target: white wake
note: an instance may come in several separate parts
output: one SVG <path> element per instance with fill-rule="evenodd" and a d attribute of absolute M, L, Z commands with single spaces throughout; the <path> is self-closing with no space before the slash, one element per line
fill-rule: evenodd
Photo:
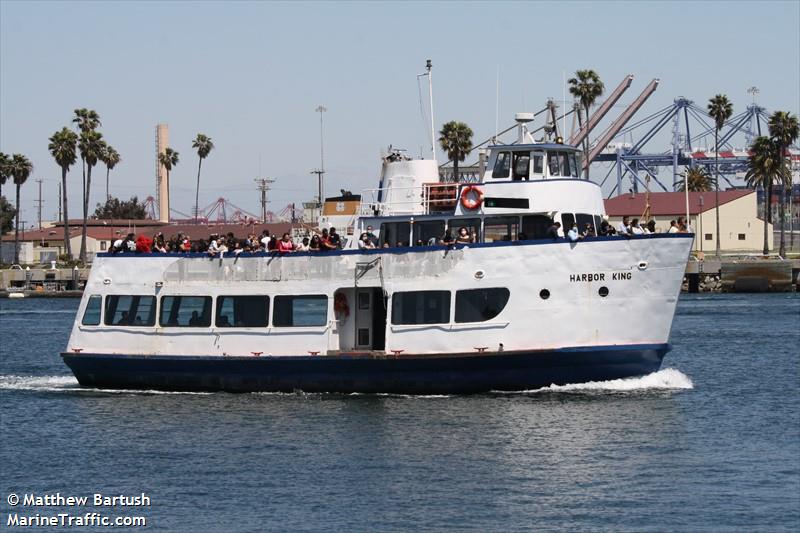
<path fill-rule="evenodd" d="M 74 376 L 33 376 L 1 375 L 0 380 L 0 390 L 14 390 L 44 392 L 92 392 L 112 394 L 145 394 L 152 395 L 161 394 L 170 395 L 174 394 L 203 395 L 212 394 L 207 392 L 191 392 L 123 389 L 105 389 L 81 387 L 77 380 Z"/>
<path fill-rule="evenodd" d="M 552 385 L 527 392 L 562 392 L 585 391 L 601 391 L 622 392 L 656 390 L 687 390 L 695 388 L 692 380 L 686 375 L 674 368 L 666 368 L 644 376 L 605 381 L 558 385 Z"/>

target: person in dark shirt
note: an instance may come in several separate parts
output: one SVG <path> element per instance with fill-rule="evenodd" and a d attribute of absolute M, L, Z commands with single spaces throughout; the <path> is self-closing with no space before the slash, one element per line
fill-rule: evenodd
<path fill-rule="evenodd" d="M 377 248 L 379 245 L 379 241 L 378 237 L 374 234 L 372 225 L 368 225 L 366 233 L 374 248 Z"/>
<path fill-rule="evenodd" d="M 330 243 L 333 247 L 333 249 L 337 249 L 341 248 L 341 241 L 340 237 L 336 231 L 336 227 L 331 227 L 329 233 L 329 239 Z"/>
<path fill-rule="evenodd" d="M 549 227 L 546 233 L 546 237 L 557 241 L 560 237 L 558 232 L 561 227 L 560 223 L 556 221 Z"/>

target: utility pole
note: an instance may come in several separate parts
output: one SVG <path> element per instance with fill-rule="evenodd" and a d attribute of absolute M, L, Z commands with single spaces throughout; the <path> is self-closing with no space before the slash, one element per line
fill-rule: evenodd
<path fill-rule="evenodd" d="M 261 192 L 262 222 L 264 224 L 267 220 L 267 211 L 266 207 L 267 203 L 267 193 L 270 188 L 270 184 L 275 182 L 275 179 L 265 178 L 256 178 L 254 181 L 258 184 L 257 189 Z"/>
<path fill-rule="evenodd" d="M 320 113 L 320 167 L 310 172 L 312 174 L 316 174 L 318 177 L 318 199 L 317 206 L 321 209 L 324 202 L 323 176 L 325 172 L 324 167 L 324 153 L 323 130 L 323 113 L 327 111 L 327 108 L 322 105 L 320 105 L 314 110 Z"/>
<path fill-rule="evenodd" d="M 36 202 L 37 207 L 37 211 L 38 229 L 41 230 L 42 228 L 42 207 L 43 203 L 42 198 L 42 187 L 43 179 L 40 178 L 35 181 L 38 183 L 38 198 Z"/>

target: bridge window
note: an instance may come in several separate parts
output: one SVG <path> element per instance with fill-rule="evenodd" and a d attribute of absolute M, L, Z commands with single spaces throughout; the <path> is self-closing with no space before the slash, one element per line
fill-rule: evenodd
<path fill-rule="evenodd" d="M 105 325 L 132 326 L 153 326 L 155 323 L 155 316 L 156 302 L 154 296 L 112 295 L 106 296 L 105 313 Z"/>
<path fill-rule="evenodd" d="M 411 230 L 410 222 L 405 221 L 403 222 L 385 223 L 381 224 L 380 237 L 381 246 L 387 243 L 390 247 L 399 246 L 408 246 Z"/>
<path fill-rule="evenodd" d="M 533 173 L 540 175 L 544 173 L 543 166 L 543 155 L 533 155 Z"/>
<path fill-rule="evenodd" d="M 82 320 L 82 325 L 92 326 L 96 326 L 100 324 L 102 300 L 101 295 L 93 295 L 89 298 Z"/>
<path fill-rule="evenodd" d="M 571 175 L 574 177 L 579 177 L 580 173 L 580 169 L 577 158 L 575 153 L 570 153 L 569 156 Z"/>
<path fill-rule="evenodd" d="M 438 245 L 440 239 L 444 236 L 445 220 L 437 220 L 435 221 L 420 221 L 414 223 L 413 232 L 413 238 L 415 245 L 421 246 L 434 245 Z"/>
<path fill-rule="evenodd" d="M 559 164 L 558 155 L 556 152 L 549 152 L 548 155 L 548 160 L 549 176 L 561 176 L 561 172 Z"/>
<path fill-rule="evenodd" d="M 392 324 L 399 325 L 431 324 L 448 323 L 450 311 L 450 291 L 412 291 L 395 293 L 392 297 Z"/>
<path fill-rule="evenodd" d="M 211 324 L 211 316 L 212 298 L 209 296 L 165 296 L 161 298 L 161 309 L 159 322 L 162 327 L 209 327 Z"/>
<path fill-rule="evenodd" d="M 215 324 L 217 328 L 228 327 L 266 327 L 268 322 L 269 296 L 221 296 L 217 298 L 217 304 Z"/>
<path fill-rule="evenodd" d="M 511 157 L 511 152 L 500 152 L 497 156 L 493 170 L 492 174 L 492 178 L 508 178 L 510 173 Z"/>
<path fill-rule="evenodd" d="M 491 288 L 487 289 L 463 290 L 456 292 L 455 315 L 455 323 L 472 322 L 481 322 L 493 319 L 502 312 L 508 301 L 511 292 L 506 288 Z"/>
<path fill-rule="evenodd" d="M 484 242 L 510 241 L 517 240 L 519 228 L 519 218 L 515 216 L 513 217 L 494 217 L 486 218 L 484 222 Z"/>
<path fill-rule="evenodd" d="M 275 296 L 273 310 L 273 325 L 277 327 L 294 327 L 323 326 L 327 324 L 328 306 L 328 298 L 324 295 L 303 295 L 301 296 Z"/>
<path fill-rule="evenodd" d="M 514 168 L 513 179 L 516 181 L 529 179 L 530 165 L 530 152 L 514 152 L 513 157 L 514 161 L 513 170 Z"/>
<path fill-rule="evenodd" d="M 522 217 L 522 229 L 519 236 L 520 240 L 531 239 L 542 239 L 546 238 L 547 231 L 553 223 L 552 219 L 550 217 L 543 215 L 530 215 Z"/>

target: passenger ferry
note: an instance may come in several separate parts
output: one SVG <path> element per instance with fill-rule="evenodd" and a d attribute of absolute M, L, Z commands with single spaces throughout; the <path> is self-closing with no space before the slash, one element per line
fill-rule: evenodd
<path fill-rule="evenodd" d="M 560 143 L 534 143 L 522 117 L 516 144 L 490 146 L 486 172 L 474 183 L 441 183 L 436 160 L 413 160 L 397 150 L 384 157 L 379 189 L 363 193 L 353 235 L 342 250 L 311 253 L 251 253 L 211 258 L 205 254 L 99 254 L 95 260 L 63 359 L 84 387 L 197 391 L 280 391 L 436 394 L 527 390 L 555 384 L 605 380 L 642 375 L 658 370 L 669 348 L 668 339 L 692 238 L 690 233 L 587 237 L 575 242 L 562 237 L 574 222 L 599 228 L 605 213 L 600 186 L 581 177 L 578 149 Z M 462 226 L 474 235 L 475 242 L 439 244 L 446 231 L 456 234 Z M 358 249 L 357 237 L 371 225 L 380 244 L 376 249 Z M 546 235 L 555 220 L 564 228 L 559 238 Z"/>

